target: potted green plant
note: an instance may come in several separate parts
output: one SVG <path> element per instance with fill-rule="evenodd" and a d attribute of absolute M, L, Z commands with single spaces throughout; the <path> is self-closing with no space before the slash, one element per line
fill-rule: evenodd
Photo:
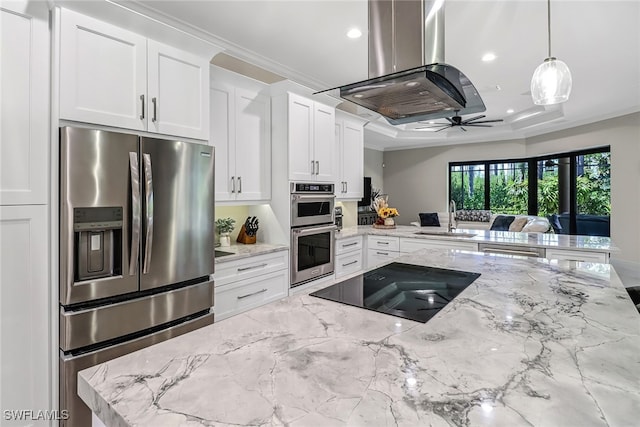
<path fill-rule="evenodd" d="M 220 218 L 216 219 L 215 223 L 215 227 L 220 236 L 219 240 L 220 246 L 225 247 L 230 246 L 230 233 L 234 230 L 235 222 L 236 222 L 233 218 L 227 217 L 225 218 Z"/>

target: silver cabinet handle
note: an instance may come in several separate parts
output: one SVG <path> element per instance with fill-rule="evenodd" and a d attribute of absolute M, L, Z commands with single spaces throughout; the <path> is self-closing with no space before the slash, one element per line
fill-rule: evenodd
<path fill-rule="evenodd" d="M 235 176 L 233 176 L 231 177 L 232 189 L 232 193 L 235 193 L 236 191 L 235 180 Z"/>
<path fill-rule="evenodd" d="M 242 193 L 242 183 L 241 176 L 239 176 L 237 177 L 238 181 L 239 188 L 238 193 Z"/>
<path fill-rule="evenodd" d="M 379 244 L 388 245 L 391 243 L 387 242 L 377 241 L 376 243 Z"/>
<path fill-rule="evenodd" d="M 344 264 L 341 265 L 344 267 L 358 263 L 358 260 L 354 260 L 354 261 Z"/>
<path fill-rule="evenodd" d="M 261 264 L 247 267 L 237 268 L 237 270 L 238 272 L 250 270 L 260 268 L 266 267 L 268 264 L 266 263 Z"/>
<path fill-rule="evenodd" d="M 314 162 L 316 163 L 316 170 L 315 174 L 318 175 L 319 175 L 319 161 Z"/>
<path fill-rule="evenodd" d="M 153 107 L 153 111 L 152 122 L 156 122 L 157 120 L 157 98 L 153 96 L 152 101 Z"/>
<path fill-rule="evenodd" d="M 349 192 L 348 191 L 348 182 L 345 181 L 344 183 L 345 187 L 345 193 Z"/>
<path fill-rule="evenodd" d="M 511 250 L 492 248 L 485 248 L 481 250 L 485 253 L 503 254 L 512 255 L 516 255 L 530 257 L 542 257 L 542 255 L 536 252 L 524 251 L 515 250 Z"/>
<path fill-rule="evenodd" d="M 139 117 L 142 121 L 145 117 L 145 95 L 143 94 L 139 96 L 141 97 L 140 98 L 142 106 L 142 112 L 140 116 Z"/>
<path fill-rule="evenodd" d="M 260 290 L 252 293 L 241 296 L 237 296 L 237 299 L 242 299 L 256 295 L 262 293 L 266 292 L 269 289 L 264 288 Z"/>
<path fill-rule="evenodd" d="M 388 256 L 389 254 L 390 253 L 381 252 L 377 251 L 379 252 L 375 252 L 377 253 L 375 254 L 382 255 Z"/>
<path fill-rule="evenodd" d="M 137 271 L 138 258 L 139 254 L 141 218 L 140 219 L 141 211 L 140 186 L 139 177 L 139 167 L 138 156 L 136 152 L 129 152 L 130 164 L 131 190 L 132 215 L 131 238 L 130 260 L 129 271 L 129 275 L 135 275 Z"/>
<path fill-rule="evenodd" d="M 344 248 L 357 245 L 359 243 L 357 242 L 352 242 L 354 243 L 344 244 L 343 243 L 342 248 Z"/>
<path fill-rule="evenodd" d="M 315 161 L 313 160 L 311 160 L 311 171 L 312 175 L 315 175 Z"/>
<path fill-rule="evenodd" d="M 149 273 L 148 272 L 152 254 L 153 234 L 153 223 L 154 205 L 153 182 L 151 160 L 150 154 L 144 152 L 143 157 L 145 180 L 146 206 L 146 225 L 145 248 L 143 268 L 143 274 Z"/>

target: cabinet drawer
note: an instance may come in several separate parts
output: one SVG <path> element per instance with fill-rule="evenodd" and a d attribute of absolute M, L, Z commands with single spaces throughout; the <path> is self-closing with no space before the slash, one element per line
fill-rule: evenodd
<path fill-rule="evenodd" d="M 399 237 L 381 236 L 368 236 L 367 245 L 367 249 L 381 249 L 387 251 L 396 251 L 396 252 L 400 250 L 399 245 Z"/>
<path fill-rule="evenodd" d="M 224 286 L 215 285 L 214 304 L 215 322 L 287 296 L 289 284 L 288 269 L 279 271 L 244 280 Z"/>
<path fill-rule="evenodd" d="M 601 263 L 609 263 L 609 257 L 607 253 L 593 252 L 574 250 L 546 249 L 546 259 L 552 259 L 565 260 L 586 262 Z"/>
<path fill-rule="evenodd" d="M 338 278 L 359 271 L 363 268 L 363 257 L 362 250 L 359 250 L 351 252 L 336 257 L 335 264 L 335 277 Z"/>
<path fill-rule="evenodd" d="M 336 246 L 336 255 L 338 255 L 349 252 L 357 250 L 361 250 L 363 245 L 363 240 L 362 236 L 356 236 L 352 237 L 338 240 L 337 239 L 335 244 Z"/>
<path fill-rule="evenodd" d="M 214 278 L 216 286 L 222 286 L 226 284 L 249 278 L 284 269 L 288 269 L 289 252 L 285 250 L 262 255 L 258 255 L 233 261 L 219 263 L 215 265 L 215 271 Z"/>
<path fill-rule="evenodd" d="M 367 268 L 375 267 L 379 265 L 384 264 L 400 256 L 400 253 L 396 251 L 389 251 L 377 249 L 368 249 L 367 252 Z"/>

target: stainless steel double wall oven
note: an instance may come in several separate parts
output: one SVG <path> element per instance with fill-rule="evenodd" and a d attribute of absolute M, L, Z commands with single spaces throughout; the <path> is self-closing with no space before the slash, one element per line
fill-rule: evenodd
<path fill-rule="evenodd" d="M 214 156 L 210 146 L 81 128 L 63 127 L 60 131 L 60 237 L 59 292 L 60 409 L 69 411 L 69 419 L 61 422 L 62 426 L 91 426 L 91 412 L 77 396 L 77 371 L 212 323 L 213 283 L 210 277 L 214 270 L 213 236 L 214 202 L 213 196 Z"/>
<path fill-rule="evenodd" d="M 334 207 L 335 201 L 334 184 L 310 183 L 297 183 L 293 182 L 291 188 L 291 287 L 297 286 L 309 281 L 334 273 L 334 252 L 335 232 L 338 228 L 334 223 Z"/>

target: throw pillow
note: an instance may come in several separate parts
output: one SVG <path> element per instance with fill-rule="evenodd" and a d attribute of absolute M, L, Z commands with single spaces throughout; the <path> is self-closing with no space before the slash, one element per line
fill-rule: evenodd
<path fill-rule="evenodd" d="M 509 227 L 514 220 L 515 220 L 515 216 L 512 216 L 498 215 L 491 226 L 490 230 L 499 231 L 509 231 Z"/>
<path fill-rule="evenodd" d="M 440 225 L 439 219 L 437 213 L 419 213 L 420 223 L 421 226 L 434 226 L 439 227 Z"/>
<path fill-rule="evenodd" d="M 551 228 L 550 224 L 546 218 L 537 218 L 530 221 L 523 227 L 522 232 L 540 232 L 545 233 Z"/>
<path fill-rule="evenodd" d="M 555 233 L 559 235 L 562 230 L 562 226 L 561 225 L 557 214 L 553 214 L 547 217 Z"/>
<path fill-rule="evenodd" d="M 491 217 L 491 210 L 460 210 L 456 212 L 455 219 L 459 221 L 468 221 L 485 222 L 489 222 Z"/>
<path fill-rule="evenodd" d="M 520 232 L 527 223 L 529 219 L 526 217 L 518 217 L 514 219 L 514 220 L 510 225 L 508 231 Z"/>

